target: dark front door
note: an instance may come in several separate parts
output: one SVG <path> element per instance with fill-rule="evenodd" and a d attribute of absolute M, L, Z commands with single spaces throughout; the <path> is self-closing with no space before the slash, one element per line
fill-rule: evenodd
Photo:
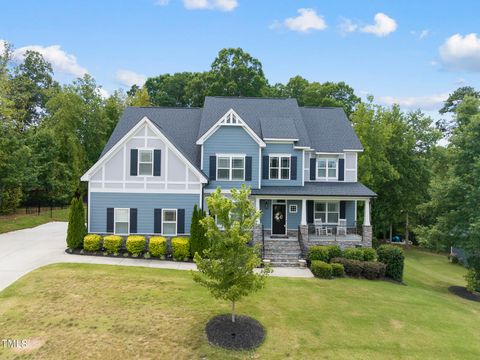
<path fill-rule="evenodd" d="M 285 235 L 286 233 L 286 205 L 284 204 L 273 204 L 272 215 L 272 234 L 281 235 Z"/>

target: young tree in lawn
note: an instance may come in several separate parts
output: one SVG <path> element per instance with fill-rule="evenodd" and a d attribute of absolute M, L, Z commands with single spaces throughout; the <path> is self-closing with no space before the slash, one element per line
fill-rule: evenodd
<path fill-rule="evenodd" d="M 261 213 L 257 211 L 249 198 L 250 190 L 243 185 L 241 189 L 231 189 L 231 198 L 224 197 L 219 187 L 206 199 L 210 213 L 202 222 L 205 228 L 210 247 L 205 250 L 203 258 L 198 253 L 193 257 L 199 271 L 193 273 L 194 280 L 207 288 L 215 298 L 231 301 L 232 309 L 232 322 L 235 322 L 235 304 L 242 298 L 264 287 L 266 278 L 270 272 L 269 267 L 264 268 L 258 273 L 253 272 L 261 263 L 258 246 L 252 247 L 248 245 L 252 238 L 252 230 Z M 217 225 L 221 225 L 221 230 Z"/>
<path fill-rule="evenodd" d="M 86 234 L 85 219 L 85 215 L 84 206 L 80 194 L 77 192 L 75 196 L 72 200 L 69 212 L 69 218 L 67 234 L 67 245 L 69 249 L 78 249 L 82 248 L 83 244 L 83 239 Z"/>

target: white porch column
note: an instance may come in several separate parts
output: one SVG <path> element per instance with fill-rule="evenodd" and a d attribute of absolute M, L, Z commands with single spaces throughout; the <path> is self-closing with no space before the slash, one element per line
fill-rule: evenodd
<path fill-rule="evenodd" d="M 306 199 L 302 199 L 302 208 L 301 217 L 301 221 L 300 225 L 307 225 L 307 212 Z"/>
<path fill-rule="evenodd" d="M 363 226 L 369 226 L 371 225 L 370 220 L 370 199 L 366 199 L 364 203 L 365 204 L 364 209 L 364 221 Z"/>
<path fill-rule="evenodd" d="M 260 199 L 261 198 L 257 197 L 255 199 L 255 207 L 258 212 L 260 209 Z M 260 219 L 257 219 L 256 223 L 259 224 L 260 224 Z"/>

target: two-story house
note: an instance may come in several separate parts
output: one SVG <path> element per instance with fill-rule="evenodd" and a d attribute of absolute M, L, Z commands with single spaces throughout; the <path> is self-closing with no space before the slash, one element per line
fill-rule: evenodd
<path fill-rule="evenodd" d="M 202 108 L 129 107 L 124 112 L 96 164 L 82 177 L 82 181 L 88 181 L 88 231 L 94 233 L 136 234 L 173 236 L 189 234 L 191 217 L 194 204 L 206 208 L 205 198 L 219 185 L 226 194 L 232 188 L 245 184 L 252 189 L 251 197 L 262 214 L 260 222 L 254 232 L 254 241 L 267 243 L 265 256 L 279 261 L 283 257 L 285 261 L 300 258 L 309 245 L 337 243 L 343 246 L 371 246 L 370 201 L 376 194 L 357 181 L 357 155 L 364 150 L 342 108 L 299 107 L 295 99 L 207 97 Z M 363 228 L 357 226 L 357 211 L 363 208 Z"/>

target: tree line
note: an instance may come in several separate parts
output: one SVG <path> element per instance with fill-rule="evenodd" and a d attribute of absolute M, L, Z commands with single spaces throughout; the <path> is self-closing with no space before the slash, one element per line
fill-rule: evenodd
<path fill-rule="evenodd" d="M 290 97 L 297 99 L 300 106 L 341 106 L 349 117 L 365 149 L 359 157 L 359 180 L 379 194 L 372 207 L 375 236 L 380 239 L 390 238 L 391 233 L 399 233 L 435 250 L 444 250 L 461 239 L 471 238 L 480 231 L 480 215 L 474 205 L 480 194 L 478 181 L 480 144 L 478 140 L 479 92 L 469 87 L 462 87 L 451 94 L 439 113 L 450 115 L 450 120 L 435 121 L 420 111 L 406 112 L 396 105 L 389 107 L 376 104 L 371 96 L 363 102 L 348 84 L 341 82 L 311 82 L 300 76 L 294 76 L 286 83 L 270 84 L 265 76 L 261 62 L 240 48 L 221 49 L 208 71 L 165 74 L 148 78 L 142 87 L 134 85 L 127 92 L 116 90 L 106 98 L 102 97 L 95 79 L 88 74 L 63 86 L 55 81 L 52 66 L 38 53 L 28 50 L 20 63 L 11 61 L 12 48 L 8 46 L 0 58 L 0 123 L 2 134 L 0 141 L 0 213 L 9 213 L 24 203 L 49 202 L 68 202 L 77 190 L 84 191 L 78 179 L 97 160 L 125 106 L 151 106 L 202 107 L 205 96 Z M 441 138 L 446 139 L 447 146 L 438 145 Z"/>

